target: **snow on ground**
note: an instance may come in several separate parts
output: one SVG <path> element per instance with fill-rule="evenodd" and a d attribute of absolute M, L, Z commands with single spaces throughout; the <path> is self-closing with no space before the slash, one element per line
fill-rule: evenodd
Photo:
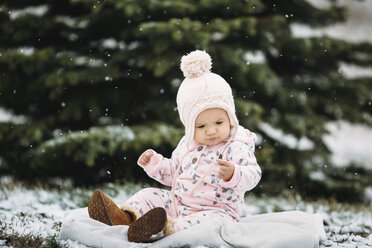
<path fill-rule="evenodd" d="M 42 239 L 55 238 L 57 244 L 61 247 L 83 248 L 87 246 L 77 242 L 59 240 L 58 236 L 63 218 L 64 214 L 69 210 L 84 207 L 86 206 L 93 189 L 83 189 L 79 188 L 71 189 L 45 189 L 40 186 L 26 187 L 19 183 L 15 183 L 10 177 L 1 177 L 0 182 L 0 247 L 10 247 L 6 240 L 8 236 L 13 235 L 20 237 L 30 235 L 41 237 Z M 311 213 L 320 213 L 323 217 L 327 236 L 327 240 L 321 244 L 321 247 L 344 247 L 348 248 L 361 247 L 372 247 L 372 207 L 363 205 L 357 206 L 348 205 L 322 200 L 314 202 L 305 202 L 298 196 L 288 194 L 281 197 L 272 198 L 266 197 L 256 197 L 251 194 L 247 195 L 243 211 L 243 215 L 266 213 L 291 210 L 299 210 Z M 101 189 L 114 200 L 118 204 L 124 202 L 128 197 L 141 188 L 139 185 L 134 185 L 128 184 L 128 186 L 109 184 Z"/>

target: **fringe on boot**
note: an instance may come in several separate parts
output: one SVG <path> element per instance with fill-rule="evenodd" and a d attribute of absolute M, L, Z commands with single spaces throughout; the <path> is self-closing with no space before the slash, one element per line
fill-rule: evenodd
<path fill-rule="evenodd" d="M 148 243 L 153 242 L 162 238 L 170 235 L 174 233 L 173 221 L 168 217 L 166 212 L 164 208 L 159 207 L 152 209 L 146 213 L 141 217 L 131 224 L 128 229 L 128 240 L 131 242 L 144 243 Z"/>
<path fill-rule="evenodd" d="M 130 210 L 123 210 L 116 205 L 111 199 L 102 192 L 100 190 L 96 189 L 90 198 L 88 206 L 88 211 L 90 218 L 97 220 L 108 225 L 129 225 L 134 222 L 137 218 L 136 214 Z"/>

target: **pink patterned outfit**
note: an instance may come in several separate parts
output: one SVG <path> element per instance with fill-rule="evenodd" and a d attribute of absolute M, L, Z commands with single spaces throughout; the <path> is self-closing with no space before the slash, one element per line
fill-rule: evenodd
<path fill-rule="evenodd" d="M 173 152 L 170 160 L 155 152 L 150 161 L 146 166 L 139 164 L 146 172 L 151 177 L 163 184 L 172 187 L 171 191 L 162 189 L 152 188 L 147 188 L 140 191 L 127 200 L 126 204 L 133 206 L 142 215 L 154 207 L 163 207 L 167 212 L 168 216 L 172 218 L 174 223 L 174 228 L 176 232 L 190 227 L 210 218 L 220 217 L 227 218 L 238 221 L 239 219 L 244 200 L 244 193 L 254 188 L 258 183 L 261 177 L 261 170 L 257 163 L 254 154 L 256 135 L 248 130 L 239 125 L 235 136 L 215 146 L 199 145 L 194 140 L 190 146 L 186 145 L 185 138 L 182 138 L 177 147 Z M 234 164 L 234 173 L 232 177 L 228 182 L 218 177 L 219 165 L 216 160 L 222 153 L 222 158 Z"/>

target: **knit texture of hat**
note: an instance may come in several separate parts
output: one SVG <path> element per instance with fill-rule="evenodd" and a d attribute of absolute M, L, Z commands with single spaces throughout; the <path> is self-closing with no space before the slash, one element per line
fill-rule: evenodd
<path fill-rule="evenodd" d="M 195 121 L 198 115 L 206 109 L 215 108 L 220 108 L 225 110 L 229 117 L 231 126 L 234 126 L 231 130 L 231 136 L 234 136 L 239 123 L 235 113 L 235 106 L 230 85 L 220 76 L 211 72 L 212 64 L 211 57 L 205 51 L 197 50 L 182 57 L 181 62 L 181 69 L 185 77 L 179 88 L 177 95 L 177 106 L 181 121 L 185 127 L 185 136 L 188 147 L 191 145 L 194 135 Z"/>

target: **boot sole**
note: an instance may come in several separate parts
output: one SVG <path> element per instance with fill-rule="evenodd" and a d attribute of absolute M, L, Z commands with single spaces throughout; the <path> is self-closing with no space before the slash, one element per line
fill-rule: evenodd
<path fill-rule="evenodd" d="M 164 237 L 165 232 L 164 231 L 166 224 L 167 220 L 167 216 L 166 211 L 162 208 L 158 207 L 153 209 L 149 211 L 137 220 L 130 225 L 128 229 L 128 239 L 130 242 L 143 243 L 148 243 L 153 242 Z"/>
<path fill-rule="evenodd" d="M 91 197 L 89 201 L 88 208 L 89 217 L 98 221 L 106 224 L 112 226 L 113 224 L 109 215 L 102 196 L 101 191 L 97 190 L 95 190 Z"/>

